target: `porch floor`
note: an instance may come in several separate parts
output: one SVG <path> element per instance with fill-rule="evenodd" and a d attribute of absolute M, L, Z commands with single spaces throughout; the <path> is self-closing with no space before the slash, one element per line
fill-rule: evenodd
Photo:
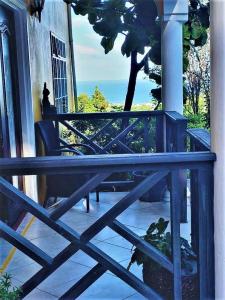
<path fill-rule="evenodd" d="M 57 299 L 67 291 L 70 287 L 93 267 L 96 262 L 84 253 L 79 251 L 53 274 L 42 283 L 29 295 L 24 299 Z M 163 202 L 152 203 L 148 203 L 137 201 L 118 217 L 117 219 L 139 235 L 143 235 L 150 224 L 162 217 L 169 220 L 170 214 L 168 196 L 166 196 Z M 91 206 L 90 213 L 86 213 L 84 205 L 86 203 L 81 201 L 60 219 L 72 227 L 80 233 L 87 228 L 124 196 L 124 193 L 100 193 L 100 203 L 96 203 L 95 198 L 95 193 L 91 194 Z M 140 299 L 146 299 L 110 272 L 108 271 L 83 293 L 78 299 L 99 299 L 111 300 L 118 299 L 138 300 Z M 113 231 L 107 227 L 101 232 L 91 241 L 103 251 L 125 267 L 127 267 L 131 256 L 131 251 L 132 245 Z M 36 219 L 26 236 L 29 240 L 53 257 L 61 251 L 65 246 L 69 244 L 66 240 Z M 37 272 L 41 267 L 36 263 L 19 251 L 17 250 L 14 257 L 6 271 L 13 276 L 13 284 L 19 286 Z M 181 224 L 181 235 L 190 240 L 190 222 L 186 224 Z M 140 278 L 142 278 L 141 266 L 133 265 L 130 271 Z"/>

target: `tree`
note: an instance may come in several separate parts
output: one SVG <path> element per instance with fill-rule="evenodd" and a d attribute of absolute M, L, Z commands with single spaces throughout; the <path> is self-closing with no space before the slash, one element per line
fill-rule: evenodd
<path fill-rule="evenodd" d="M 78 111 L 81 112 L 102 112 L 106 111 L 110 109 L 109 103 L 108 102 L 102 93 L 96 85 L 93 95 L 90 98 L 87 94 L 83 93 L 78 96 Z"/>
<path fill-rule="evenodd" d="M 91 102 L 94 108 L 94 110 L 92 111 L 101 112 L 107 111 L 108 107 L 109 109 L 109 104 L 104 96 L 97 86 L 96 86 L 95 90 L 93 96 L 92 94 Z"/>
<path fill-rule="evenodd" d="M 101 44 L 105 50 L 106 54 L 113 49 L 114 43 L 119 33 L 120 34 L 124 35 L 124 41 L 121 47 L 122 54 L 130 58 L 130 72 L 127 92 L 125 101 L 124 110 L 130 110 L 132 105 L 135 91 L 137 76 L 138 72 L 143 68 L 148 69 L 148 58 L 151 57 L 154 59 L 155 53 L 160 52 L 160 25 L 155 22 L 157 15 L 157 9 L 154 0 L 111 0 L 105 1 L 79 0 L 72 0 L 72 6 L 76 14 L 87 15 L 90 23 L 93 27 L 94 31 L 102 37 Z M 138 54 L 142 55 L 141 61 L 138 61 Z"/>
<path fill-rule="evenodd" d="M 124 35 L 124 41 L 121 47 L 122 54 L 130 58 L 130 72 L 126 97 L 125 101 L 124 110 L 130 110 L 132 105 L 136 85 L 137 75 L 139 71 L 143 69 L 147 75 L 149 72 L 149 60 L 156 65 L 161 65 L 161 30 L 159 22 L 156 22 L 157 16 L 157 8 L 154 0 L 109 0 L 105 1 L 97 0 L 71 0 L 72 6 L 76 14 L 84 15 L 88 15 L 88 19 L 94 30 L 98 34 L 102 37 L 101 44 L 105 50 L 106 54 L 113 49 L 115 40 L 119 34 Z M 207 40 L 207 29 L 209 26 L 209 4 L 199 0 L 189 0 L 189 20 L 184 27 L 184 65 L 186 70 L 188 63 L 188 53 L 190 49 L 190 40 L 196 46 L 201 46 L 205 44 Z M 159 90 L 154 92 L 159 96 Z M 138 55 L 142 58 L 138 62 Z M 160 96 L 158 100 L 162 101 Z M 152 72 L 148 75 L 152 76 Z"/>
<path fill-rule="evenodd" d="M 92 112 L 94 111 L 94 107 L 88 95 L 84 93 L 83 93 L 78 96 L 78 112 Z"/>
<path fill-rule="evenodd" d="M 194 114 L 198 114 L 200 106 L 199 103 L 200 99 L 200 95 L 204 97 L 205 103 L 205 119 L 207 127 L 210 127 L 210 68 L 210 59 L 209 42 L 201 48 L 192 46 L 189 55 L 189 65 L 186 71 L 185 76 L 185 83 L 188 99 L 191 106 Z"/>

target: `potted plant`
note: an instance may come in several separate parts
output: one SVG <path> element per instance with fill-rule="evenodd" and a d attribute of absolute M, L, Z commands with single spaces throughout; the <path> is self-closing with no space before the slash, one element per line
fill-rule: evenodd
<path fill-rule="evenodd" d="M 143 281 L 161 295 L 164 299 L 173 299 L 173 275 L 158 263 L 154 261 L 149 257 L 138 249 L 135 248 L 132 255 L 131 260 L 129 264 L 128 269 L 129 270 L 132 264 L 136 262 L 137 264 L 142 266 Z M 180 239 L 181 255 L 182 279 L 182 299 L 189 300 L 194 299 L 198 299 L 198 289 L 197 266 L 197 261 L 196 256 L 187 240 L 181 237 Z M 152 223 L 149 227 L 146 233 L 143 237 L 144 240 L 149 243 L 165 255 L 169 259 L 172 261 L 172 252 L 171 233 L 166 231 L 169 221 L 165 221 L 162 217 L 156 223 Z"/>
<path fill-rule="evenodd" d="M 16 300 L 21 299 L 21 289 L 20 289 L 16 287 L 12 287 L 12 283 L 11 276 L 8 274 L 2 274 L 0 278 L 0 299 L 3 300 Z"/>

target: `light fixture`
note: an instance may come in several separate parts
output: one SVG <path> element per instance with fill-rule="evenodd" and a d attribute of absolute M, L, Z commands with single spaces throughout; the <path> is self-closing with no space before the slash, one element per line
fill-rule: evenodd
<path fill-rule="evenodd" d="M 40 20 L 38 21 L 41 22 L 41 14 L 44 7 L 45 0 L 26 0 L 27 8 L 31 15 L 36 17 Z"/>

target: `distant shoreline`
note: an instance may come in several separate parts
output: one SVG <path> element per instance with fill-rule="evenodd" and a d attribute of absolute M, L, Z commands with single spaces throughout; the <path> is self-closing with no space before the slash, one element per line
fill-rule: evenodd
<path fill-rule="evenodd" d="M 107 101 L 113 105 L 123 105 L 125 100 L 127 88 L 127 84 L 128 84 L 127 80 L 103 80 L 101 81 L 98 80 L 94 81 L 77 81 L 77 91 L 78 95 L 85 93 L 90 97 L 92 96 L 95 88 L 97 86 L 105 97 Z M 137 81 L 136 90 L 133 103 L 135 105 L 142 105 L 151 104 L 152 96 L 150 92 L 152 88 L 155 88 L 156 86 L 154 83 L 148 80 L 144 80 L 138 79 Z"/>

